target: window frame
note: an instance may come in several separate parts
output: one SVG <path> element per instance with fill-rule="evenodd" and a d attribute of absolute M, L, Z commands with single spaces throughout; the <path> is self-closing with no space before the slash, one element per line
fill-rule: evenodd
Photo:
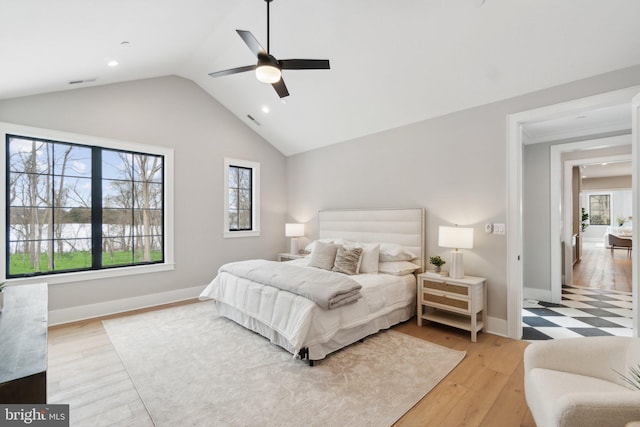
<path fill-rule="evenodd" d="M 163 223 L 164 235 L 164 262 L 147 264 L 105 267 L 101 269 L 66 272 L 55 272 L 22 277 L 7 278 L 8 270 L 6 263 L 7 249 L 6 216 L 7 212 L 6 197 L 2 197 L 0 208 L 0 219 L 3 225 L 0 229 L 0 235 L 3 243 L 0 247 L 0 277 L 9 283 L 28 283 L 45 282 L 49 284 L 66 283 L 80 281 L 94 280 L 172 270 L 174 269 L 174 229 L 173 225 L 174 213 L 173 205 L 174 201 L 174 150 L 167 148 L 66 132 L 0 122 L 0 136 L 5 145 L 0 152 L 0 159 L 5 167 L 4 172 L 0 174 L 0 187 L 6 189 L 8 161 L 6 154 L 6 142 L 7 134 L 29 138 L 48 140 L 54 142 L 66 143 L 146 154 L 164 156 L 164 162 L 164 219 Z"/>
<path fill-rule="evenodd" d="M 230 158 L 225 158 L 223 171 L 224 193 L 224 209 L 223 216 L 224 227 L 223 234 L 224 238 L 256 237 L 260 236 L 260 163 L 252 161 Z M 252 230 L 233 230 L 230 228 L 229 213 L 229 167 L 238 167 L 252 169 L 252 181 L 251 185 L 252 195 L 252 209 L 251 216 Z"/>
<path fill-rule="evenodd" d="M 612 208 L 612 193 L 602 192 L 595 193 L 588 193 L 587 196 L 588 211 L 589 217 L 589 226 L 601 226 L 608 227 L 613 225 L 612 216 L 613 209 Z M 609 224 L 592 224 L 593 215 L 591 211 L 591 197 L 606 196 L 608 196 L 609 218 Z"/>

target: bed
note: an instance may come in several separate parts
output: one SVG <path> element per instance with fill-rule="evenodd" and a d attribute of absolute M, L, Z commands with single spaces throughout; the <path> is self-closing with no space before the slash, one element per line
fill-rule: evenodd
<path fill-rule="evenodd" d="M 200 299 L 215 299 L 218 313 L 261 335 L 295 355 L 307 360 L 311 364 L 344 347 L 377 332 L 409 319 L 415 314 L 416 300 L 416 274 L 422 272 L 425 266 L 424 235 L 424 209 L 329 210 L 318 212 L 318 237 L 307 247 L 313 251 L 307 257 L 283 263 L 261 260 L 251 260 L 227 264 L 221 267 L 217 275 L 201 294 Z M 321 278 L 344 280 L 349 284 L 357 284 L 359 296 L 335 307 L 328 308 L 302 292 L 286 290 L 290 276 L 306 276 L 305 283 L 316 281 L 316 274 Z M 359 273 L 354 275 L 326 271 L 318 267 L 318 254 L 328 245 L 341 248 L 343 254 L 360 247 Z M 283 284 L 272 285 L 269 281 L 273 277 L 286 277 Z M 257 274 L 259 278 L 242 274 L 245 270 Z"/>

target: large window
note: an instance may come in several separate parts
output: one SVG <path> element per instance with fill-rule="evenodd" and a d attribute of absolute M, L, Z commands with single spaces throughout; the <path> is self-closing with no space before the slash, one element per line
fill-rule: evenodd
<path fill-rule="evenodd" d="M 224 181 L 225 189 L 225 212 L 224 237 L 247 237 L 260 235 L 259 208 L 259 163 L 234 159 L 225 159 L 224 165 L 225 177 Z"/>
<path fill-rule="evenodd" d="M 6 276 L 10 278 L 161 263 L 165 261 L 164 155 L 139 152 L 10 134 L 6 134 Z"/>
<path fill-rule="evenodd" d="M 597 194 L 595 195 L 589 195 L 589 217 L 590 225 L 611 225 L 611 221 L 610 194 Z"/>

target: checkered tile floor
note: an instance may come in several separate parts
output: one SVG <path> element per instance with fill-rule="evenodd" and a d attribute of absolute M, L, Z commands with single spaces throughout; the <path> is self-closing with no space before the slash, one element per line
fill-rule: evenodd
<path fill-rule="evenodd" d="M 525 301 L 523 311 L 523 340 L 541 340 L 587 336 L 600 336 L 604 335 L 627 336 L 632 336 L 632 298 L 631 293 L 609 290 L 583 288 L 563 286 L 562 304 L 557 304 L 542 302 L 531 302 Z"/>

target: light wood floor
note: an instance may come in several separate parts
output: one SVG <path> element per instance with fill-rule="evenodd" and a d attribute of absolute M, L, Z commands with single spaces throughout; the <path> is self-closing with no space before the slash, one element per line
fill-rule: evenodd
<path fill-rule="evenodd" d="M 574 264 L 573 273 L 573 285 L 602 289 L 608 289 L 620 291 L 631 292 L 632 260 L 628 255 L 626 249 L 615 249 L 612 255 L 612 251 L 601 246 L 597 246 L 595 242 L 583 242 L 582 260 Z"/>
<path fill-rule="evenodd" d="M 466 357 L 448 376 L 397 422 L 397 426 L 431 426 L 536 427 L 525 402 L 523 380 L 523 352 L 528 343 L 483 333 L 479 334 L 477 343 L 470 343 L 470 333 L 443 326 L 429 324 L 419 328 L 413 319 L 393 329 L 446 347 L 467 352 Z M 49 328 L 48 403 L 63 403 L 71 405 L 71 426 L 153 426 L 150 419 L 102 325 L 102 318 Z"/>

